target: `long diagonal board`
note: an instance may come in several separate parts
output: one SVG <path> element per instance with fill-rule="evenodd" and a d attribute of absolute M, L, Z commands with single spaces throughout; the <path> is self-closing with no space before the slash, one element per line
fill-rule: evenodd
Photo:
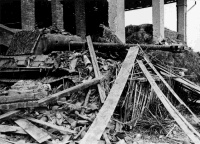
<path fill-rule="evenodd" d="M 137 61 L 140 67 L 150 84 L 160 100 L 171 115 L 175 120 L 177 123 L 188 136 L 195 144 L 200 144 L 200 140 L 199 137 L 197 137 L 194 133 L 190 128 L 191 128 L 189 124 L 184 121 L 183 122 L 183 117 L 180 117 L 180 112 L 179 114 L 177 110 L 175 110 L 175 109 L 169 102 L 166 97 L 160 89 L 153 78 L 152 77 L 143 63 L 144 62 L 137 60 L 139 61 Z"/>
<path fill-rule="evenodd" d="M 79 84 L 75 86 L 69 88 L 59 92 L 51 95 L 47 97 L 43 98 L 39 100 L 38 101 L 39 104 L 43 104 L 47 103 L 46 104 L 50 102 L 58 99 L 59 98 L 66 96 L 66 94 L 78 91 L 78 90 L 82 90 L 94 85 L 95 85 L 99 83 L 100 83 L 101 80 L 103 80 L 103 77 L 99 77 L 101 78 L 96 78 L 91 80 L 84 83 Z"/>
<path fill-rule="evenodd" d="M 113 85 L 107 98 L 94 121 L 90 127 L 88 131 L 84 137 L 80 142 L 80 144 L 98 144 L 98 139 L 99 141 L 101 137 L 116 107 L 124 88 L 131 71 L 134 66 L 135 60 L 138 53 L 139 48 L 137 47 L 131 47 L 129 50 L 127 55 L 123 63 L 119 73 Z"/>
<path fill-rule="evenodd" d="M 184 103 L 176 93 L 171 87 L 165 80 L 153 65 L 150 61 L 147 55 L 143 54 L 145 55 L 143 56 L 146 61 L 153 70 L 159 77 L 161 80 L 169 90 L 180 103 L 186 107 L 184 108 L 187 108 L 189 112 L 193 115 L 193 117 L 197 124 L 198 123 L 200 122 L 196 115 L 192 112 L 190 108 Z"/>
<path fill-rule="evenodd" d="M 89 36 L 87 36 L 87 42 L 91 58 L 94 70 L 95 76 L 97 78 L 101 77 L 101 75 L 97 60 L 96 56 L 92 42 L 91 37 Z M 104 103 L 106 96 L 105 92 L 101 85 L 99 84 L 97 84 L 98 89 L 100 97 L 102 103 Z"/>

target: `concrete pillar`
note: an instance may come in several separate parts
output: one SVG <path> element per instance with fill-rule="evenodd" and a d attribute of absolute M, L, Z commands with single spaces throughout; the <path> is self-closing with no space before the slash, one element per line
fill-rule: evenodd
<path fill-rule="evenodd" d="M 75 0 L 75 13 L 76 29 L 76 35 L 80 36 L 84 39 L 85 39 L 86 33 L 86 25 L 85 10 L 85 0 Z"/>
<path fill-rule="evenodd" d="M 177 32 L 180 34 L 178 38 L 179 39 L 186 42 L 187 40 L 187 27 L 186 29 L 187 25 L 187 0 L 177 0 Z"/>
<path fill-rule="evenodd" d="M 33 30 L 35 27 L 35 0 L 21 0 L 21 17 L 22 29 L 29 30 Z"/>
<path fill-rule="evenodd" d="M 2 11 L 1 13 L 2 9 L 1 7 L 2 3 L 1 1 L 0 4 L 0 23 L 3 23 L 1 22 L 2 16 Z"/>
<path fill-rule="evenodd" d="M 152 9 L 153 13 L 152 11 L 153 17 L 153 35 L 154 41 L 159 41 L 163 39 L 164 39 L 164 0 L 152 0 Z"/>
<path fill-rule="evenodd" d="M 64 25 L 63 12 L 63 4 L 61 4 L 61 1 L 63 0 L 51 0 L 52 15 L 52 24 L 54 24 L 58 27 L 56 28 L 63 29 L 64 29 Z"/>
<path fill-rule="evenodd" d="M 108 20 L 109 26 L 113 32 L 117 35 L 120 40 L 125 43 L 125 0 L 108 0 Z"/>

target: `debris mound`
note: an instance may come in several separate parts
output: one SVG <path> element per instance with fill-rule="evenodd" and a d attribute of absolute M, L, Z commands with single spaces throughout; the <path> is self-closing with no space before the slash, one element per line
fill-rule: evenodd
<path fill-rule="evenodd" d="M 200 144 L 200 135 L 196 129 L 186 120 L 184 115 L 176 107 L 180 106 L 191 115 L 193 121 L 197 126 L 199 123 L 199 119 L 188 106 L 188 101 L 191 103 L 199 99 L 200 87 L 186 79 L 176 71 L 167 65 L 163 65 L 153 54 L 143 50 L 140 45 L 136 45 L 126 48 L 124 53 L 125 59 L 118 55 L 123 52 L 118 49 L 111 52 L 95 49 L 90 36 L 86 37 L 86 45 L 80 50 L 72 50 L 65 47 L 70 41 L 69 37 L 65 38 L 63 32 L 53 26 L 51 29 L 43 29 L 43 33 L 54 36 L 48 38 L 52 50 L 46 49 L 50 53 L 43 55 L 21 55 L 22 52 L 13 52 L 14 55 L 21 54 L 18 56 L 0 56 L 0 63 L 1 70 L 0 80 L 2 83 L 0 91 L 0 108 L 1 112 L 0 119 L 0 142 L 35 143 L 60 144 L 73 143 L 87 144 L 108 143 L 146 143 L 142 138 L 145 133 L 140 134 L 142 130 L 147 131 L 154 135 L 165 137 L 161 139 L 174 144 L 172 132 L 179 130 L 184 134 L 180 140 L 187 139 L 196 144 Z M 150 34 L 152 29 L 151 25 L 144 25 L 133 28 L 137 32 L 134 36 L 140 37 L 143 44 L 152 43 L 152 38 Z M 110 29 L 102 25 L 104 30 L 103 37 L 105 41 L 123 45 Z M 51 51 L 64 46 L 64 51 Z M 31 52 L 36 48 L 33 44 L 32 47 Z M 57 33 L 62 40 L 58 41 Z M 132 134 L 135 130 L 139 134 Z M 178 90 L 174 89 L 179 86 Z M 147 35 L 146 31 L 149 31 Z"/>

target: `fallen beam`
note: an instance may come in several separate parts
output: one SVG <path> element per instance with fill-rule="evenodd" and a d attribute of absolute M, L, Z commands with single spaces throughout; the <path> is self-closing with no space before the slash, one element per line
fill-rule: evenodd
<path fill-rule="evenodd" d="M 10 117 L 14 117 L 12 116 L 16 115 L 20 113 L 20 110 L 16 110 L 14 111 L 10 111 L 6 113 L 5 113 L 2 115 L 0 115 L 0 121 L 1 121 Z"/>
<path fill-rule="evenodd" d="M 88 36 L 86 37 L 89 50 L 93 66 L 96 79 L 97 78 L 98 78 L 102 76 L 99 68 L 96 56 L 92 42 L 91 38 L 92 37 Z M 100 97 L 102 103 L 104 103 L 106 96 L 105 92 L 101 85 L 99 84 L 97 84 L 98 89 Z"/>
<path fill-rule="evenodd" d="M 165 107 L 171 115 L 175 120 L 177 123 L 187 135 L 195 144 L 199 144 L 200 143 L 200 139 L 192 132 L 194 131 L 191 131 L 188 125 L 188 124 L 184 123 L 186 122 L 182 120 L 182 117 L 178 116 L 181 114 L 176 114 L 179 112 L 175 110 L 175 106 L 174 108 L 167 99 L 166 97 L 160 89 L 145 66 L 142 61 L 139 60 L 137 61 L 141 69 L 145 75 L 153 89 Z"/>
<path fill-rule="evenodd" d="M 107 98 L 94 121 L 93 122 L 88 131 L 84 137 L 80 142 L 80 144 L 98 144 L 98 139 L 99 141 L 115 109 L 125 86 L 128 79 L 129 75 L 131 71 L 134 66 L 136 57 L 138 53 L 139 48 L 137 47 L 131 47 L 129 50 L 127 55 L 124 61 L 117 77 L 114 84 L 113 85 Z"/>
<path fill-rule="evenodd" d="M 39 100 L 38 102 L 39 104 L 43 104 L 47 103 L 46 104 L 50 102 L 58 99 L 62 97 L 67 96 L 68 93 L 70 93 L 85 89 L 93 85 L 95 85 L 99 83 L 100 83 L 101 80 L 103 80 L 103 77 L 99 78 L 96 78 L 81 84 L 75 86 L 59 92 L 44 98 Z"/>
<path fill-rule="evenodd" d="M 71 133 L 75 134 L 76 132 L 72 130 L 65 127 L 55 125 L 44 121 L 32 118 L 27 118 L 28 120 L 33 122 L 39 124 L 53 128 L 53 129 L 67 133 Z"/>

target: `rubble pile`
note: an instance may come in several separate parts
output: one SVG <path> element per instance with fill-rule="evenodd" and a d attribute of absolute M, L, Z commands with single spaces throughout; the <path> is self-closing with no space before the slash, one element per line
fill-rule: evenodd
<path fill-rule="evenodd" d="M 47 96 L 48 96 L 49 91 L 51 88 L 49 84 L 43 84 L 39 82 L 31 81 L 25 81 L 21 80 L 11 86 L 11 88 L 7 90 L 1 91 L 0 104 L 0 109 L 5 110 L 10 110 L 19 108 L 36 107 L 38 106 L 37 101 L 38 100 Z"/>
<path fill-rule="evenodd" d="M 15 59 L 19 57 L 8 57 L 15 60 L 17 63 L 15 68 L 29 68 L 36 67 L 39 69 L 52 68 L 52 75 L 60 75 L 56 77 L 60 80 L 56 85 L 55 79 L 48 74 L 49 78 L 37 79 L 35 81 L 31 80 L 23 80 L 17 81 L 14 85 L 3 88 L 0 99 L 2 100 L 0 107 L 1 111 L 8 110 L 13 110 L 21 108 L 27 108 L 15 117 L 12 116 L 13 120 L 18 119 L 15 123 L 22 122 L 26 125 L 30 125 L 26 120 L 18 118 L 25 118 L 32 122 L 35 125 L 41 127 L 46 130 L 47 137 L 52 139 L 51 143 L 66 143 L 69 141 L 77 141 L 81 139 L 87 131 L 88 127 L 94 119 L 101 105 L 99 95 L 96 87 L 93 86 L 88 89 L 67 94 L 63 97 L 51 102 L 47 105 L 39 105 L 38 100 L 50 96 L 75 85 L 87 83 L 89 81 L 94 78 L 93 67 L 88 52 L 86 51 L 81 53 L 75 52 L 53 52 L 49 55 L 27 56 L 23 59 L 25 66 L 18 65 L 19 61 Z M 10 129 L 14 128 L 21 129 L 16 124 L 8 122 L 2 121 L 1 126 L 5 128 L 1 132 L 7 135 L 2 139 L 7 138 L 7 141 L 19 141 L 21 140 L 27 143 L 31 143 L 37 141 L 41 143 L 42 140 L 36 137 L 30 138 L 26 132 L 22 129 L 16 132 Z M 105 86 L 104 90 L 108 93 L 110 86 L 113 82 L 112 72 L 116 72 L 116 61 L 109 59 L 98 58 L 100 69 L 102 73 L 106 77 L 106 84 L 105 81 L 101 84 Z M 61 77 L 59 69 L 64 70 L 65 75 L 63 76 L 69 80 L 66 80 Z M 6 66 L 8 68 L 13 68 L 8 62 Z M 42 121 L 43 127 L 41 124 Z M 51 63 L 47 62 L 51 61 Z"/>
<path fill-rule="evenodd" d="M 122 51 L 105 52 L 95 49 L 90 36 L 86 37 L 87 44 L 80 50 L 65 49 L 65 51 L 52 51 L 57 46 L 63 46 L 70 43 L 68 34 L 53 27 L 52 28 L 43 30 L 43 33 L 56 34 L 48 38 L 50 46 L 46 46 L 44 51 L 47 52 L 47 48 L 52 50 L 48 53 L 38 55 L 29 53 L 36 50 L 35 44 L 31 43 L 31 49 L 16 51 L 11 55 L 0 56 L 0 79 L 1 83 L 0 92 L 0 143 L 28 144 L 37 143 L 56 144 L 79 143 L 81 144 L 114 143 L 118 144 L 149 143 L 152 139 L 145 138 L 145 132 L 141 132 L 142 130 L 158 136 L 160 138 L 154 142 L 163 141 L 170 143 L 184 142 L 188 140 L 196 144 L 200 143 L 200 135 L 196 129 L 189 123 L 181 112 L 177 108 L 177 106 L 183 107 L 191 116 L 194 123 L 199 125 L 199 119 L 188 106 L 181 93 L 186 92 L 184 98 L 190 96 L 189 102 L 199 100 L 200 89 L 197 85 L 181 76 L 167 65 L 161 65 L 150 52 L 148 54 L 138 45 L 127 48 L 128 53 L 122 53 L 126 55 L 125 60 L 118 56 Z M 121 43 L 117 37 L 106 27 L 102 26 L 104 29 L 104 36 L 107 42 Z M 34 43 L 38 42 L 38 45 L 42 46 L 41 41 L 37 40 L 38 35 L 33 39 Z M 58 34 L 62 40 L 53 45 L 52 41 L 56 42 Z M 183 135 L 177 139 L 176 131 L 180 131 Z M 180 87 L 179 91 L 175 91 L 175 84 Z M 114 56 L 109 53 L 114 53 Z"/>

